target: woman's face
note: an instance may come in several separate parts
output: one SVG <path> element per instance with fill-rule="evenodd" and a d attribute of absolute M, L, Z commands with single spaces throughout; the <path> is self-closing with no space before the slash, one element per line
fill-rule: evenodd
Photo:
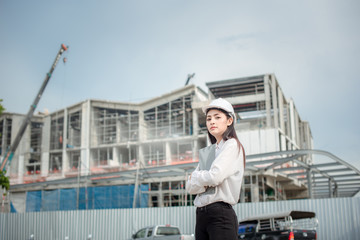
<path fill-rule="evenodd" d="M 232 118 L 228 118 L 224 113 L 220 111 L 215 109 L 210 109 L 212 110 L 209 110 L 206 116 L 206 122 L 207 128 L 211 135 L 215 137 L 217 141 L 218 144 L 222 139 L 223 134 L 226 130 L 232 123 L 233 122 Z"/>

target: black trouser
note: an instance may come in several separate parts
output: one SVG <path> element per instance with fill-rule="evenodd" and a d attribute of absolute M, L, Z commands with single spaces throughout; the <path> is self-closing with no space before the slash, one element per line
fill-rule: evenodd
<path fill-rule="evenodd" d="M 206 206 L 196 209 L 196 221 L 195 236 L 196 240 L 237 240 L 238 222 L 236 214 L 231 205 L 227 203 L 221 202 L 216 202 Z"/>

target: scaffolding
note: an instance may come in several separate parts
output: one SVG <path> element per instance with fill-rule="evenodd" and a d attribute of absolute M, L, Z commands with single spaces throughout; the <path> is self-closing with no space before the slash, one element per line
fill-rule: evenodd
<path fill-rule="evenodd" d="M 92 146 L 104 145 L 108 144 L 112 144 L 138 140 L 139 130 L 139 115 L 138 111 L 131 111 L 119 109 L 103 108 L 94 108 L 94 124 L 95 130 L 92 137 Z"/>
<path fill-rule="evenodd" d="M 177 137 L 191 135 L 193 134 L 192 117 L 192 109 L 191 105 L 192 99 L 192 95 L 188 95 L 182 97 L 158 106 L 149 109 L 144 111 L 144 123 L 147 130 L 145 139 L 151 140 L 152 139 L 172 137 Z"/>

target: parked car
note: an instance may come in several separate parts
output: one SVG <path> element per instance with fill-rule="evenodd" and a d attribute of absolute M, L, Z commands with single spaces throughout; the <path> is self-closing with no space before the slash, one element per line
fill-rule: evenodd
<path fill-rule="evenodd" d="M 181 234 L 180 230 L 178 227 L 169 225 L 158 225 L 154 226 L 151 226 L 143 228 L 138 231 L 134 234 L 132 235 L 132 239 L 140 240 L 144 239 L 145 240 L 155 239 L 162 240 L 193 240 L 195 239 L 193 235 L 187 235 Z"/>
<path fill-rule="evenodd" d="M 239 222 L 238 235 L 238 239 L 251 240 L 271 240 L 294 240 L 301 239 L 308 240 L 313 240 L 317 239 L 317 235 L 316 228 L 318 224 L 318 221 L 314 212 L 302 211 L 292 211 L 288 212 L 284 212 L 265 215 L 257 216 L 249 218 L 244 219 Z"/>

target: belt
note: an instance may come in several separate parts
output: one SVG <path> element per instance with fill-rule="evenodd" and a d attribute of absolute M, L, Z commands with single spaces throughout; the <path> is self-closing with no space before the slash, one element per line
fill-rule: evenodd
<path fill-rule="evenodd" d="M 214 207 L 219 206 L 224 206 L 228 208 L 232 208 L 232 205 L 228 203 L 221 201 L 219 202 L 215 202 L 202 207 L 197 207 L 197 210 L 200 211 L 205 211 Z"/>

